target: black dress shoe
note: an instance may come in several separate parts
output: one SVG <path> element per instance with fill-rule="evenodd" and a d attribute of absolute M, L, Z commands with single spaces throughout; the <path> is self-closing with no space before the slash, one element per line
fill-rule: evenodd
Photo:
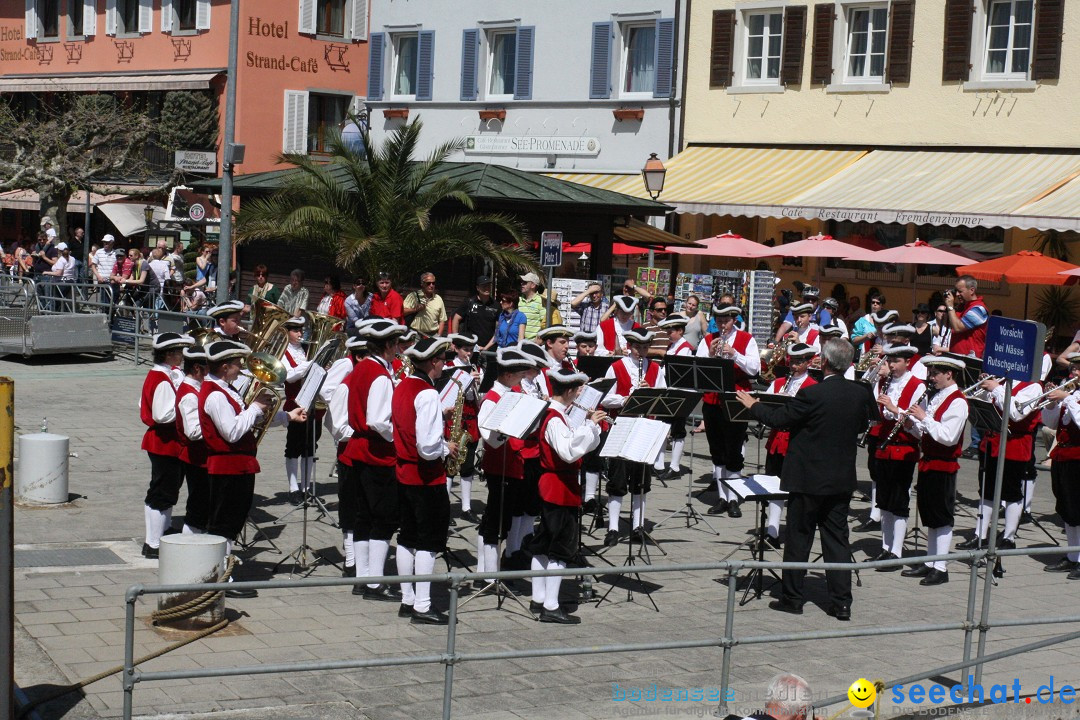
<path fill-rule="evenodd" d="M 364 596 L 366 593 L 366 585 L 361 584 L 359 585 L 355 585 L 352 587 L 351 594 L 355 596 Z"/>
<path fill-rule="evenodd" d="M 398 603 L 402 600 L 400 592 L 383 583 L 373 588 L 369 587 L 365 587 L 363 594 L 366 599 L 385 602 L 393 602 Z"/>
<path fill-rule="evenodd" d="M 853 531 L 862 533 L 880 531 L 881 527 L 880 521 L 878 521 L 867 518 L 866 520 L 853 528 Z"/>
<path fill-rule="evenodd" d="M 890 550 L 882 548 L 877 554 L 871 556 L 868 553 L 868 559 L 871 561 L 876 561 L 888 559 L 891 554 Z"/>
<path fill-rule="evenodd" d="M 258 591 L 254 589 L 231 589 L 225 591 L 225 597 L 235 599 L 249 599 L 258 597 Z"/>
<path fill-rule="evenodd" d="M 707 514 L 712 515 L 720 515 L 727 512 L 729 503 L 725 500 L 720 500 L 715 504 L 708 509 Z"/>
<path fill-rule="evenodd" d="M 174 527 L 169 527 L 163 532 L 163 536 L 167 536 L 181 533 L 181 530 L 179 530 Z"/>
<path fill-rule="evenodd" d="M 631 531 L 630 537 L 630 541 L 633 543 L 641 544 L 645 542 L 646 538 L 644 530 L 641 528 L 636 528 Z"/>
<path fill-rule="evenodd" d="M 902 566 L 891 566 L 889 567 L 879 567 L 875 568 L 875 572 L 895 572 L 900 570 Z M 899 559 L 896 555 L 890 552 L 886 552 L 885 556 L 883 557 L 876 558 L 876 560 L 892 560 Z"/>
<path fill-rule="evenodd" d="M 915 566 L 911 566 L 905 569 L 901 572 L 901 576 L 906 577 L 918 577 L 920 578 L 928 576 L 931 572 L 932 568 L 924 564 L 922 564 Z"/>
<path fill-rule="evenodd" d="M 604 545 L 607 547 L 613 547 L 618 545 L 619 539 L 619 532 L 616 530 L 609 530 L 606 534 L 604 540 Z"/>
<path fill-rule="evenodd" d="M 457 527 L 457 523 L 455 519 L 452 517 L 450 518 L 449 519 L 449 526 L 452 527 Z"/>
<path fill-rule="evenodd" d="M 956 545 L 956 549 L 961 550 L 972 550 L 977 549 L 980 545 L 985 545 L 985 541 L 981 540 L 976 536 L 968 540 L 961 542 Z"/>
<path fill-rule="evenodd" d="M 597 508 L 597 502 L 595 498 L 590 498 L 583 503 L 582 510 L 583 514 L 590 514 L 595 512 Z"/>
<path fill-rule="evenodd" d="M 997 548 L 1002 550 L 1009 549 L 1016 549 L 1016 545 L 1015 540 L 1011 539 L 1003 538 L 999 538 L 997 544 Z"/>
<path fill-rule="evenodd" d="M 405 618 L 413 616 L 413 607 L 409 605 L 403 603 L 399 605 L 398 613 L 398 617 Z"/>
<path fill-rule="evenodd" d="M 159 559 L 159 549 L 150 547 L 148 544 L 144 543 L 142 546 L 141 553 L 144 558 L 151 559 Z"/>
<path fill-rule="evenodd" d="M 968 447 L 962 452 L 961 457 L 968 459 L 975 459 L 978 455 L 978 449 L 976 448 Z"/>
<path fill-rule="evenodd" d="M 832 604 L 826 609 L 826 613 L 831 616 L 840 621 L 850 621 L 851 617 L 851 612 L 850 605 L 844 604 Z"/>
<path fill-rule="evenodd" d="M 1066 579 L 1071 580 L 1076 580 L 1080 579 L 1080 564 L 1077 568 L 1068 574 Z"/>
<path fill-rule="evenodd" d="M 348 578 L 355 577 L 355 566 L 344 566 L 342 572 L 342 578 Z"/>
<path fill-rule="evenodd" d="M 479 517 L 471 509 L 466 511 L 461 514 L 461 518 L 467 522 L 475 525 L 479 525 L 480 521 Z"/>
<path fill-rule="evenodd" d="M 413 609 L 410 622 L 413 624 L 436 625 L 447 625 L 449 621 L 446 614 L 432 608 L 425 612 L 420 612 Z"/>
<path fill-rule="evenodd" d="M 1004 568 L 1000 557 L 996 559 L 994 567 L 992 571 L 993 577 L 1000 579 L 1004 576 L 1005 572 L 1006 572 Z"/>
<path fill-rule="evenodd" d="M 539 618 L 539 622 L 544 623 L 567 624 L 579 624 L 581 621 L 580 617 L 570 615 L 561 608 L 554 610 L 549 610 L 544 608 L 540 614 Z"/>
<path fill-rule="evenodd" d="M 676 471 L 669 467 L 657 475 L 657 479 L 661 481 L 666 481 L 676 479 L 678 478 L 680 473 Z"/>
<path fill-rule="evenodd" d="M 1044 572 L 1050 572 L 1059 573 L 1063 572 L 1068 573 L 1073 571 L 1080 567 L 1080 564 L 1070 560 L 1066 557 L 1060 560 L 1055 564 L 1044 567 Z"/>
<path fill-rule="evenodd" d="M 928 575 L 920 581 L 920 585 L 925 586 L 930 586 L 944 584 L 949 581 L 948 571 L 940 571 L 936 569 L 932 569 Z"/>
<path fill-rule="evenodd" d="M 302 504 L 304 499 L 304 495 L 300 490 L 289 492 L 289 502 L 294 506 L 298 506 Z"/>
<path fill-rule="evenodd" d="M 544 610 L 544 605 L 545 604 L 530 600 L 529 605 L 529 610 L 532 614 L 537 615 L 541 614 Z"/>
<path fill-rule="evenodd" d="M 803 615 L 803 607 L 801 603 L 794 603 L 784 599 L 780 599 L 770 602 L 768 607 L 773 610 L 795 615 Z"/>
<path fill-rule="evenodd" d="M 735 501 L 731 501 L 728 506 L 727 513 L 730 518 L 741 518 L 742 514 L 739 503 Z"/>

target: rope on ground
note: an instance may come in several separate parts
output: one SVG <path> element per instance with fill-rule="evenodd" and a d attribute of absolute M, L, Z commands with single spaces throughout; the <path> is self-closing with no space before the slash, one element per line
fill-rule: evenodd
<path fill-rule="evenodd" d="M 154 626 L 165 620 L 176 620 L 199 615 L 215 603 L 221 595 L 223 591 L 209 591 L 191 600 L 169 609 L 155 611 L 150 615 Z M 39 706 L 85 687 L 124 670 L 124 665 L 119 665 L 59 689 L 33 701 L 18 709 L 15 718 L 23 718 Z M 227 618 L 190 636 L 135 660 L 133 666 L 140 665 L 212 634 L 226 627 L 230 623 Z M 236 557 L 231 555 L 226 558 L 226 568 L 217 582 L 227 583 L 237 562 Z"/>

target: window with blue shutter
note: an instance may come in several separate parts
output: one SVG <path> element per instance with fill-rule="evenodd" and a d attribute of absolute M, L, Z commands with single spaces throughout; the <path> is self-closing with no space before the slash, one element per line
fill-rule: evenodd
<path fill-rule="evenodd" d="M 590 99 L 606 99 L 611 97 L 611 51 L 613 40 L 613 22 L 597 22 L 592 24 L 592 43 L 590 77 L 589 94 Z"/>
<path fill-rule="evenodd" d="M 417 73 L 415 98 L 419 101 L 432 101 L 433 85 L 433 59 L 434 31 L 419 31 L 418 38 Z"/>
<path fill-rule="evenodd" d="M 515 69 L 514 100 L 527 100 L 532 99 L 533 78 L 533 55 L 535 30 L 534 26 L 518 27 L 517 34 Z"/>
<path fill-rule="evenodd" d="M 465 101 L 473 101 L 478 99 L 478 76 L 480 31 L 476 29 L 467 29 L 463 31 L 461 73 L 460 100 Z"/>
<path fill-rule="evenodd" d="M 656 50 L 655 75 L 656 81 L 654 93 L 654 97 L 661 98 L 669 98 L 672 94 L 674 63 L 675 37 L 674 19 L 657 19 L 656 24 Z"/>
<path fill-rule="evenodd" d="M 385 33 L 371 33 L 369 43 L 368 93 L 366 97 L 370 100 L 382 100 L 384 91 L 383 86 L 383 70 L 385 50 Z"/>

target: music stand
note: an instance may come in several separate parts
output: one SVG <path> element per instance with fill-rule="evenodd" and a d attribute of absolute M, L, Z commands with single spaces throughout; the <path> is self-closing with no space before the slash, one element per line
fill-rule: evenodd
<path fill-rule="evenodd" d="M 983 433 L 999 433 L 1001 428 L 1002 415 L 992 401 L 975 398 L 968 398 L 969 422 Z M 981 474 L 985 473 L 990 453 L 988 442 L 980 466 L 979 489 L 979 499 L 980 513 L 983 500 L 983 478 Z M 983 539 L 976 533 L 976 549 L 983 549 Z M 993 575 L 1000 571 L 1003 575 L 1004 571 L 1000 569 L 1000 558 L 998 558 Z M 999 462 L 1004 451 L 1003 446 L 1006 439 L 1003 438 L 999 448 Z M 987 535 L 991 532 L 997 532 L 997 528 L 987 527 Z M 961 359 L 969 359 L 961 356 Z"/>
<path fill-rule="evenodd" d="M 477 393 L 479 396 L 485 393 L 492 388 L 499 374 L 499 370 L 497 360 L 497 353 L 492 351 L 483 351 L 478 353 L 479 357 L 478 365 L 482 367 L 483 371 Z"/>
<path fill-rule="evenodd" d="M 768 504 L 775 500 L 786 500 L 788 493 L 780 490 L 780 478 L 768 475 L 754 475 L 749 477 L 737 478 L 723 481 L 742 502 L 749 500 L 757 502 L 759 511 L 755 519 L 754 537 L 755 541 L 751 547 L 752 559 L 763 563 L 766 546 Z M 745 575 L 746 585 L 739 605 L 743 606 L 750 601 L 750 592 L 754 593 L 753 599 L 759 599 L 763 596 L 765 570 L 761 568 L 753 568 Z M 782 579 L 770 568 L 768 572 L 773 578 L 773 586 Z"/>
<path fill-rule="evenodd" d="M 604 378 L 609 368 L 622 357 L 612 356 L 597 356 L 579 356 L 575 359 L 578 370 L 589 376 L 590 380 L 598 380 Z"/>

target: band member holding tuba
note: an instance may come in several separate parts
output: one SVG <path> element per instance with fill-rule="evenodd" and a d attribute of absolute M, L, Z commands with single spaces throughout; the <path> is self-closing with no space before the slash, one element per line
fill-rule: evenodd
<path fill-rule="evenodd" d="M 556 368 L 548 374 L 552 390 L 552 401 L 540 425 L 540 457 L 541 461 L 540 492 L 542 503 L 539 529 L 530 546 L 532 555 L 531 570 L 562 570 L 573 559 L 577 549 L 577 509 L 581 501 L 581 491 L 578 479 L 582 457 L 600 444 L 600 425 L 606 414 L 600 409 L 592 411 L 587 419 L 574 431 L 570 427 L 566 413 L 589 378 L 584 374 Z M 559 595 L 562 576 L 533 577 L 530 610 L 539 614 L 540 623 L 577 624 L 581 620 L 560 608 Z"/>
<path fill-rule="evenodd" d="M 1042 421 L 1046 427 L 1056 430 L 1056 442 L 1051 452 L 1051 483 L 1056 502 L 1055 509 L 1063 522 L 1068 546 L 1080 546 L 1080 482 L 1076 481 L 1080 473 L 1080 390 L 1054 389 L 1047 396 L 1053 402 L 1042 410 Z M 1071 552 L 1054 564 L 1043 567 L 1046 572 L 1069 572 L 1068 579 L 1080 579 L 1080 553 Z M 1080 379 L 1080 352 L 1067 354 L 1070 380 Z"/>
<path fill-rule="evenodd" d="M 462 418 L 463 426 L 468 438 L 465 447 L 459 449 L 459 454 L 463 456 L 458 468 L 461 491 L 461 518 L 475 525 L 479 523 L 479 519 L 471 509 L 472 486 L 475 470 L 476 451 L 480 436 L 477 420 L 479 404 L 478 399 L 478 389 L 481 379 L 479 369 L 472 363 L 472 354 L 477 342 L 476 335 L 451 334 L 448 338 L 453 345 L 455 353 L 450 366 L 472 375 L 472 382 L 466 389 L 462 407 Z M 451 422 L 452 418 L 448 416 L 446 426 L 447 439 L 451 439 Z M 448 474 L 447 481 L 448 493 L 451 487 L 451 479 Z"/>
<path fill-rule="evenodd" d="M 223 338 L 239 342 L 243 329 L 241 325 L 241 316 L 245 305 L 239 301 L 228 301 L 210 308 L 206 315 L 216 320 L 215 332 Z"/>
<path fill-rule="evenodd" d="M 925 384 L 914 375 L 910 368 L 910 360 L 918 351 L 911 345 L 888 345 L 884 350 L 889 371 L 889 380 L 877 398 L 882 417 L 880 441 L 876 448 L 877 482 L 876 503 L 881 512 L 882 536 L 882 550 L 872 559 L 877 560 L 899 559 L 902 555 L 910 503 L 910 490 L 920 452 L 918 439 L 911 428 L 912 424 L 911 412 L 925 393 Z M 876 569 L 880 572 L 891 572 L 901 569 L 896 566 Z"/>
<path fill-rule="evenodd" d="M 450 505 L 446 485 L 445 460 L 460 450 L 455 442 L 445 440 L 443 415 L 439 395 L 433 383 L 441 374 L 445 363 L 445 354 L 451 344 L 445 337 L 420 338 L 406 353 L 413 365 L 413 373 L 400 381 L 393 393 L 392 417 L 401 520 L 396 557 L 398 575 L 424 575 L 433 573 L 437 554 L 445 549 L 450 523 Z M 413 624 L 448 624 L 448 615 L 431 607 L 430 582 L 403 583 L 399 617 L 410 617 Z"/>
<path fill-rule="evenodd" d="M 183 532 L 189 534 L 205 533 L 210 513 L 210 491 L 207 470 L 207 455 L 198 412 L 200 390 L 208 371 L 205 349 L 197 345 L 183 348 L 185 378 L 176 391 L 177 411 L 177 428 L 180 445 L 180 458 L 184 465 L 184 473 L 188 494 Z"/>
<path fill-rule="evenodd" d="M 925 394 L 921 403 L 911 407 L 912 431 L 920 437 L 922 455 L 919 461 L 917 503 L 920 518 L 927 529 L 927 556 L 949 554 L 952 540 L 956 491 L 956 480 L 969 408 L 963 393 L 957 386 L 957 378 L 962 376 L 965 364 L 956 358 L 928 356 L 921 361 L 927 368 L 929 380 L 937 391 L 927 403 Z M 948 583 L 947 563 L 941 560 L 903 569 L 901 576 L 921 578 L 920 584 L 926 586 Z"/>
<path fill-rule="evenodd" d="M 245 406 L 243 398 L 231 385 L 240 375 L 244 359 L 251 354 L 250 348 L 238 342 L 224 340 L 211 343 L 206 348 L 209 375 L 200 388 L 199 417 L 207 452 L 207 467 L 210 489 L 210 516 L 206 532 L 224 537 L 228 540 L 227 551 L 231 553 L 232 543 L 244 527 L 253 500 L 255 477 L 260 469 L 256 456 L 257 442 L 253 428 L 266 412 L 267 403 L 259 396 L 249 406 Z M 280 410 L 272 421 L 272 425 L 306 421 L 306 414 L 300 407 L 288 412 Z M 229 591 L 230 597 L 255 597 L 256 591 Z"/>
<path fill-rule="evenodd" d="M 612 364 L 606 374 L 606 378 L 615 378 L 615 385 L 600 403 L 614 418 L 634 391 L 641 388 L 666 388 L 666 381 L 659 364 L 646 357 L 655 335 L 643 329 L 626 331 L 623 336 L 630 354 Z M 606 488 L 608 495 L 608 531 L 603 542 L 607 547 L 618 544 L 620 515 L 623 499 L 629 490 L 631 497 L 631 539 L 636 542 L 644 542 L 645 495 L 651 490 L 652 467 L 643 463 L 631 462 L 621 458 L 612 458 L 609 463 L 609 478 Z"/>
<path fill-rule="evenodd" d="M 702 425 L 707 438 L 713 466 L 713 477 L 717 484 L 719 500 L 708 512 L 715 515 L 727 512 L 730 518 L 742 517 L 738 499 L 720 480 L 740 477 L 744 465 L 743 448 L 747 434 L 747 424 L 729 421 L 719 393 L 705 393 L 702 407 Z M 721 357 L 734 361 L 734 382 L 736 389 L 750 392 L 751 379 L 761 371 L 760 351 L 752 334 L 735 329 L 735 321 L 741 311 L 737 305 L 713 306 L 712 312 L 717 323 L 717 331 L 703 338 L 696 351 L 697 357 Z"/>
<path fill-rule="evenodd" d="M 290 501 L 293 505 L 300 505 L 314 480 L 315 453 L 321 432 L 320 418 L 314 414 L 303 423 L 289 423 L 284 453 Z M 283 408 L 287 411 L 297 407 L 295 400 L 311 363 L 301 342 L 306 322 L 305 316 L 289 317 L 282 325 L 289 339 L 282 359 L 287 371 L 284 387 L 286 400 Z"/>
<path fill-rule="evenodd" d="M 142 548 L 143 557 L 157 559 L 161 538 L 170 527 L 173 506 L 177 502 L 184 475 L 176 421 L 176 392 L 183 376 L 178 367 L 183 359 L 183 349 L 194 344 L 193 338 L 175 333 L 160 333 L 153 338 L 153 364 L 144 381 L 140 399 L 140 418 L 147 427 L 141 447 L 147 452 L 151 467 L 150 483 L 144 501 L 145 539 Z"/>

